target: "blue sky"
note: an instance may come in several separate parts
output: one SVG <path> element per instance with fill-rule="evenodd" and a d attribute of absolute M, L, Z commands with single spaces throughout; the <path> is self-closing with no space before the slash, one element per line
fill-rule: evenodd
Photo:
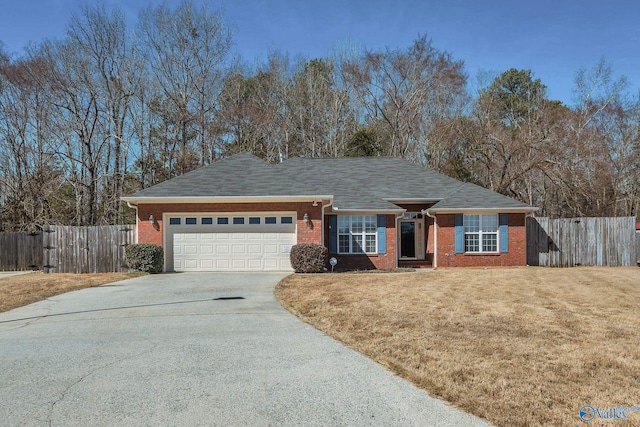
<path fill-rule="evenodd" d="M 626 75 L 631 83 L 630 90 L 635 93 L 640 86 L 640 2 L 615 0 L 554 0 L 523 1 L 421 0 L 394 1 L 366 0 L 253 0 L 221 0 L 207 2 L 211 9 L 224 8 L 227 23 L 235 27 L 235 49 L 248 62 L 263 59 L 269 49 L 278 49 L 289 53 L 292 57 L 299 54 L 309 58 L 326 56 L 336 45 L 355 44 L 371 49 L 407 47 L 421 34 L 429 36 L 437 48 L 449 51 L 454 57 L 465 61 L 466 70 L 472 83 L 478 71 L 502 72 L 510 68 L 529 69 L 547 85 L 549 97 L 571 105 L 573 81 L 576 71 L 581 67 L 591 68 L 603 57 L 612 65 L 616 76 Z M 23 0 L 4 3 L 0 15 L 0 39 L 8 51 L 19 53 L 29 41 L 63 37 L 68 20 L 84 1 L 76 0 Z M 106 7 L 117 6 L 125 12 L 131 23 L 135 22 L 139 10 L 148 4 L 148 0 L 104 0 Z M 169 0 L 170 5 L 178 4 L 178 0 Z"/>

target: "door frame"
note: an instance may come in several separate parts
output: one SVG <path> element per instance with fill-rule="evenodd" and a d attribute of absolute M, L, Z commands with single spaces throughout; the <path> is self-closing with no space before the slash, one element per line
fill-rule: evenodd
<path fill-rule="evenodd" d="M 398 221 L 397 256 L 399 261 L 406 260 L 420 261 L 425 260 L 426 253 L 425 246 L 425 239 L 424 218 L 421 214 L 420 217 L 414 218 L 400 218 Z M 401 231 L 402 223 L 414 223 L 414 237 L 415 257 L 402 257 L 402 233 Z"/>

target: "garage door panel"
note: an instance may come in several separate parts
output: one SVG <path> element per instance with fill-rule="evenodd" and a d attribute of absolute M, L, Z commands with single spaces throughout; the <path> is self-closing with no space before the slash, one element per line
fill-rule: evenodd
<path fill-rule="evenodd" d="M 215 247 L 215 253 L 221 255 L 229 254 L 231 252 L 230 249 L 230 245 L 224 243 L 222 244 L 217 244 Z"/>
<path fill-rule="evenodd" d="M 260 259 L 248 259 L 247 262 L 247 267 L 252 270 L 261 270 L 262 263 Z"/>
<path fill-rule="evenodd" d="M 264 262 L 264 266 L 265 270 L 272 269 L 276 269 L 281 266 L 277 259 L 265 259 Z"/>
<path fill-rule="evenodd" d="M 184 254 L 187 255 L 194 255 L 198 254 L 198 246 L 196 245 L 189 244 L 183 246 Z"/>
<path fill-rule="evenodd" d="M 286 260 L 283 259 L 277 261 L 279 261 L 279 266 L 277 266 L 281 269 L 291 269 L 290 262 L 287 258 Z"/>
<path fill-rule="evenodd" d="M 290 270 L 289 252 L 291 247 L 296 241 L 295 225 L 288 226 L 281 225 L 279 219 L 277 224 L 267 224 L 263 221 L 259 224 L 231 224 L 219 225 L 214 217 L 212 225 L 202 224 L 198 216 L 197 225 L 187 225 L 183 217 L 181 225 L 171 225 L 167 220 L 167 230 L 170 247 L 168 256 L 172 258 L 174 270 L 179 271 L 256 271 L 269 270 L 273 271 Z M 243 216 L 230 213 L 227 217 Z M 244 215 L 246 222 L 249 215 Z M 223 231 L 228 229 L 234 232 Z M 169 262 L 168 268 L 172 267 Z"/>
<path fill-rule="evenodd" d="M 247 247 L 247 253 L 252 255 L 259 254 L 263 252 L 263 248 L 262 245 L 258 244 L 248 244 Z"/>
<path fill-rule="evenodd" d="M 239 254 L 246 254 L 247 252 L 247 248 L 246 244 L 234 244 L 231 246 L 231 250 L 232 254 L 238 255 Z"/>
<path fill-rule="evenodd" d="M 230 260 L 228 259 L 216 259 L 215 261 L 215 265 L 216 269 L 223 270 L 228 270 L 230 267 Z"/>
<path fill-rule="evenodd" d="M 246 269 L 247 267 L 246 260 L 241 258 L 232 258 L 231 261 L 231 268 L 236 269 Z"/>
<path fill-rule="evenodd" d="M 184 262 L 184 267 L 182 267 L 186 270 L 194 270 L 198 269 L 198 264 L 197 259 L 185 259 Z"/>

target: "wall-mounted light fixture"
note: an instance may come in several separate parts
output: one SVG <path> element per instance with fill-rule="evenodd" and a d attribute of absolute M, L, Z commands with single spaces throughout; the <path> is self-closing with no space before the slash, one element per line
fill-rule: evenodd
<path fill-rule="evenodd" d="M 309 225 L 311 222 L 311 221 L 309 217 L 308 213 L 304 213 L 303 218 L 304 222 L 309 226 Z"/>
<path fill-rule="evenodd" d="M 318 202 L 314 200 L 312 204 L 313 207 L 317 207 L 318 206 Z"/>
<path fill-rule="evenodd" d="M 155 224 L 155 219 L 152 213 L 149 217 L 149 223 L 151 224 Z"/>

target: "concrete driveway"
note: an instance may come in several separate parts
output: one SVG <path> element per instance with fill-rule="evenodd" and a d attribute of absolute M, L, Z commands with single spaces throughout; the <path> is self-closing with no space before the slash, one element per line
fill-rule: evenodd
<path fill-rule="evenodd" d="M 202 273 L 147 276 L 66 294 L 0 315 L 0 425 L 105 426 L 125 425 L 130 426 L 329 426 L 338 425 L 467 426 L 488 424 L 430 397 L 406 381 L 302 322 L 279 306 L 273 296 L 273 288 L 284 274 L 208 274 Z"/>

